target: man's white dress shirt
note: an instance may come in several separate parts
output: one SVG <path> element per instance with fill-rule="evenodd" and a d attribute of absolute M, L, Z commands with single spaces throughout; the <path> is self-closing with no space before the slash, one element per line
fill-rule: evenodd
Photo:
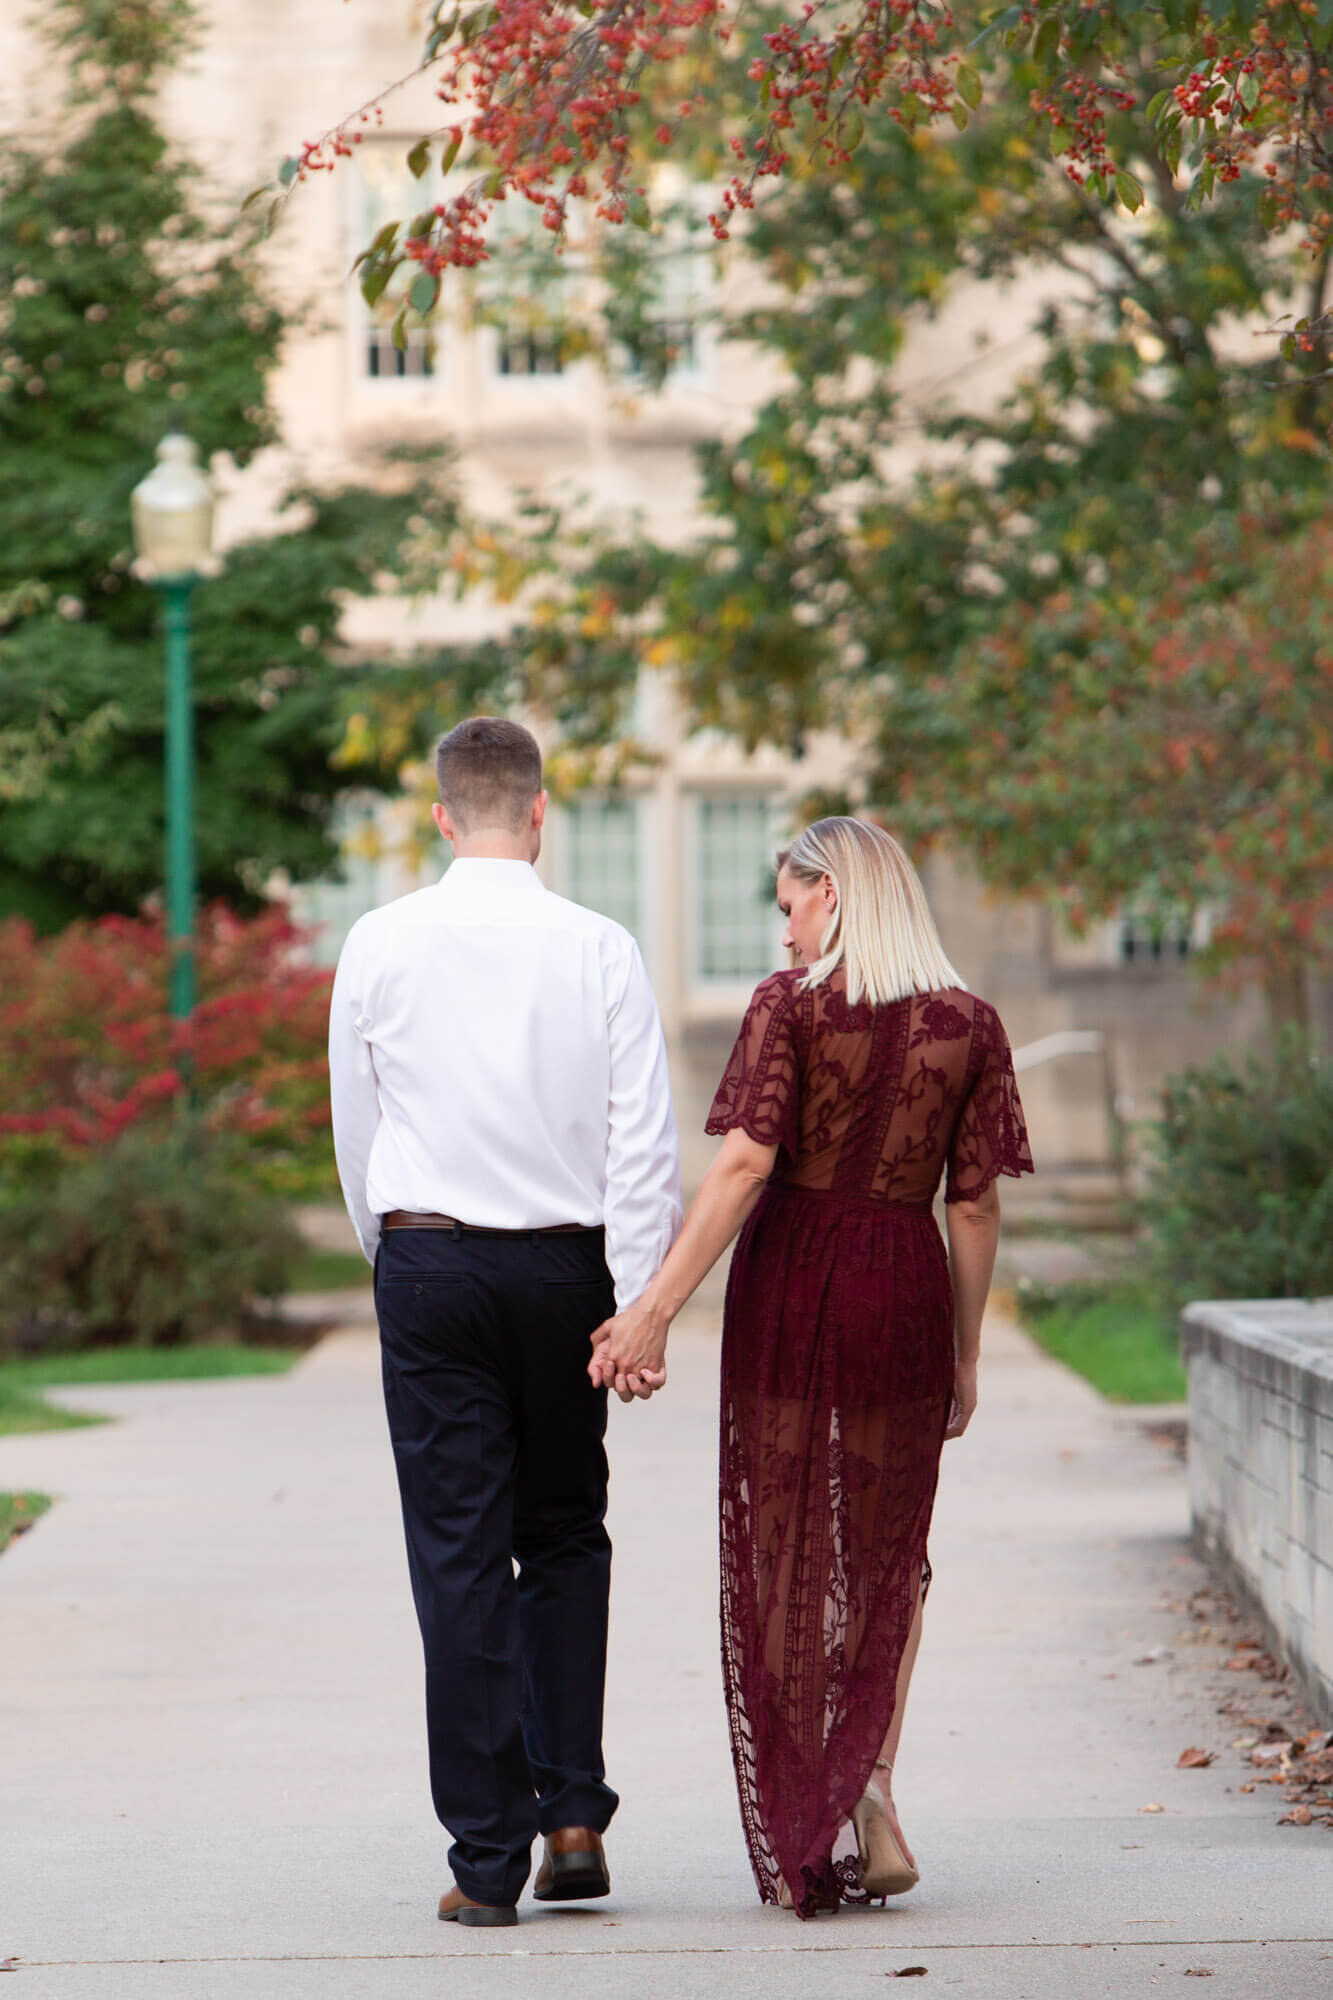
<path fill-rule="evenodd" d="M 334 1144 L 345 1199 L 366 1257 L 373 1261 L 383 1213 L 395 1209 L 451 1215 L 464 1223 L 506 1229 L 605 1224 L 607 1257 L 621 1308 L 637 1297 L 657 1271 L 679 1228 L 682 1212 L 678 1144 L 661 1022 L 640 952 L 629 933 L 612 921 L 547 891 L 530 865 L 519 860 L 459 858 L 439 883 L 366 914 L 352 927 L 339 959 L 331 1006 L 330 1059 Z"/>

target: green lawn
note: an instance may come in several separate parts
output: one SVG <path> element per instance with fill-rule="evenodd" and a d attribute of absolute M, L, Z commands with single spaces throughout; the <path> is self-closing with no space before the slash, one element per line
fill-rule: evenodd
<path fill-rule="evenodd" d="M 37 1431 L 64 1428 L 104 1421 L 96 1416 L 66 1412 L 45 1401 L 40 1391 L 55 1385 L 92 1385 L 170 1380 L 199 1380 L 284 1372 L 303 1350 L 300 1346 L 275 1347 L 219 1342 L 174 1348 L 131 1345 L 70 1354 L 0 1360 L 0 1432 Z"/>
<path fill-rule="evenodd" d="M 1114 1282 L 1056 1287 L 1021 1285 L 1016 1295 L 1018 1313 L 1024 1327 L 1049 1353 L 1076 1371 L 1112 1402 L 1131 1404 L 1183 1402 L 1187 1391 L 1187 1377 L 1178 1352 L 1174 1318 L 1151 1289 L 1130 1279 Z"/>
<path fill-rule="evenodd" d="M 48 1496 L 34 1492 L 16 1493 L 0 1493 L 0 1552 L 52 1505 Z"/>
<path fill-rule="evenodd" d="M 369 1285 L 371 1276 L 370 1266 L 359 1252 L 313 1249 L 308 1249 L 291 1267 L 288 1290 L 295 1292 L 316 1292 L 355 1288 Z"/>

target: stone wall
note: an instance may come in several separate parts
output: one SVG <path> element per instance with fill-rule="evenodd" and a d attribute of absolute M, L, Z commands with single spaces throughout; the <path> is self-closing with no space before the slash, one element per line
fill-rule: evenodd
<path fill-rule="evenodd" d="M 1189 1373 L 1189 1450 L 1191 1505 L 1195 1536 L 1207 1554 L 1218 1558 L 1254 1601 L 1323 1721 L 1333 1721 L 1333 1299 L 1211 1302 L 1190 1305 L 1182 1315 L 1182 1342 Z"/>

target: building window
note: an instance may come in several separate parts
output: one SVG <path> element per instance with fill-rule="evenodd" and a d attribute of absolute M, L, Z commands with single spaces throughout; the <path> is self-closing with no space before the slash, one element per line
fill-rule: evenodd
<path fill-rule="evenodd" d="M 420 180 L 413 177 L 405 162 L 410 140 L 379 137 L 357 147 L 356 164 L 359 199 L 353 204 L 351 220 L 352 255 L 357 256 L 389 221 L 399 222 L 399 243 L 410 233 L 411 224 L 445 195 L 445 182 L 433 163 Z M 352 313 L 359 372 L 364 381 L 424 381 L 437 375 L 437 335 L 444 325 L 444 313 L 437 314 L 428 326 L 418 323 L 407 328 L 404 348 L 395 347 L 391 330 L 418 267 L 409 261 L 401 266 L 380 298 L 371 306 L 363 302 L 356 277 Z"/>
<path fill-rule="evenodd" d="M 642 926 L 640 812 L 636 801 L 579 799 L 566 809 L 567 894 L 575 901 L 614 919 L 638 938 Z"/>
<path fill-rule="evenodd" d="M 1127 915 L 1119 921 L 1119 958 L 1125 963 L 1160 963 L 1187 958 L 1193 947 L 1193 924 L 1186 918 L 1152 918 L 1140 915 Z"/>
<path fill-rule="evenodd" d="M 496 354 L 496 371 L 503 376 L 532 376 L 555 375 L 563 373 L 563 339 L 558 329 L 548 328 L 526 330 L 502 328 L 498 334 Z"/>
<path fill-rule="evenodd" d="M 365 372 L 370 379 L 387 379 L 428 378 L 434 375 L 434 346 L 424 329 L 414 329 L 408 333 L 405 347 L 399 349 L 392 340 L 391 327 L 375 319 L 366 329 Z"/>
<path fill-rule="evenodd" d="M 571 205 L 570 244 L 560 252 L 545 225 L 541 206 L 515 195 L 495 210 L 488 225 L 489 256 L 471 273 L 478 319 L 495 328 L 494 374 L 509 379 L 553 377 L 564 374 L 567 344 L 565 329 L 576 322 L 582 308 L 578 294 L 583 259 L 575 245 L 580 231 L 579 203 Z"/>
<path fill-rule="evenodd" d="M 712 196 L 689 183 L 677 167 L 661 166 L 652 174 L 655 220 L 647 247 L 631 232 L 634 242 L 623 242 L 614 231 L 609 232 L 603 251 L 616 365 L 624 377 L 657 385 L 672 379 L 698 377 L 704 363 L 704 329 L 712 309 L 716 285 L 715 245 L 706 219 Z M 622 256 L 630 268 L 620 270 Z"/>
<path fill-rule="evenodd" d="M 778 926 L 773 898 L 775 813 L 769 800 L 748 795 L 704 797 L 696 800 L 695 968 L 702 981 L 739 981 L 756 979 L 773 970 L 778 959 Z"/>
<path fill-rule="evenodd" d="M 334 965 L 349 930 L 358 918 L 384 900 L 382 873 L 383 854 L 378 801 L 366 795 L 348 795 L 338 806 L 332 821 L 342 858 L 341 878 L 295 885 L 290 901 L 297 922 L 314 930 L 313 955 L 317 963 Z"/>

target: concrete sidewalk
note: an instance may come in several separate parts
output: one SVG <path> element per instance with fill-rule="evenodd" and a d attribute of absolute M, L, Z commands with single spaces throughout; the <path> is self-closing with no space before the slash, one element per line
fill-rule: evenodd
<path fill-rule="evenodd" d="M 103 1428 L 0 1440 L 0 1488 L 38 1487 L 62 1496 L 53 1511 L 0 1561 L 0 1962 L 14 1958 L 13 2000 L 362 2000 L 510 1996 L 857 1996 L 907 1967 L 977 2000 L 1144 1994 L 1206 1970 L 1212 1997 L 1333 1994 L 1333 1840 L 1320 1828 L 1278 1828 L 1279 1793 L 1242 1797 L 1232 1738 L 1164 1600 L 1195 1583 L 1178 1462 L 1002 1322 L 988 1326 L 980 1416 L 966 1440 L 949 1446 L 931 1553 L 936 1576 L 896 1790 L 924 1875 L 918 1891 L 882 1912 L 850 1911 L 806 1925 L 757 1904 L 739 1832 L 717 1668 L 715 1521 L 716 1335 L 703 1315 L 674 1335 L 669 1392 L 612 1416 L 614 1589 L 607 1760 L 624 1802 L 609 1843 L 615 1889 L 609 1902 L 549 1913 L 527 1900 L 517 1932 L 458 1932 L 435 1921 L 445 1845 L 426 1796 L 419 1661 L 371 1334 L 333 1335 L 287 1378 L 67 1392 L 64 1400 L 123 1418 Z M 1210 1770 L 1177 1771 L 1178 1751 L 1196 1743 L 1221 1753 Z M 1139 1669 L 1134 1659 L 1165 1645 L 1176 1656 Z"/>

